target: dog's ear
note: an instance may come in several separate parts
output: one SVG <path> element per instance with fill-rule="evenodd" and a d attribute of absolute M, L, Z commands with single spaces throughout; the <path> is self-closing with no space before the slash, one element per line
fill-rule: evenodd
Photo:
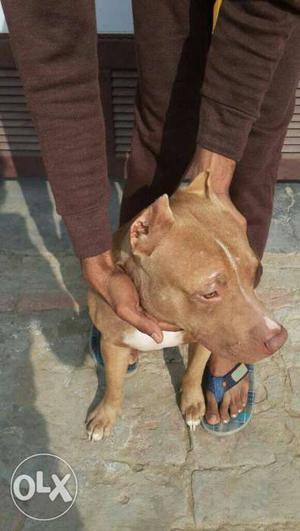
<path fill-rule="evenodd" d="M 201 197 L 209 197 L 210 190 L 209 183 L 209 171 L 203 171 L 183 190 L 187 192 L 196 194 Z"/>
<path fill-rule="evenodd" d="M 140 214 L 132 223 L 130 229 L 130 241 L 132 250 L 134 254 L 146 255 L 150 256 L 157 245 L 158 245 L 160 240 L 167 234 L 174 222 L 174 217 L 169 204 L 169 200 L 167 194 L 161 196 Z"/>

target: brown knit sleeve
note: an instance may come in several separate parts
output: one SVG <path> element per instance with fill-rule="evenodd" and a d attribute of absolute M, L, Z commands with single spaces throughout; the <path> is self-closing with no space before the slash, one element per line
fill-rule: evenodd
<path fill-rule="evenodd" d="M 96 23 L 94 0 L 2 0 L 4 10 L 10 33 L 11 42 L 24 87 L 26 98 L 37 132 L 48 177 L 52 187 L 56 202 L 57 210 L 62 216 L 67 226 L 76 254 L 80 257 L 93 256 L 108 249 L 111 244 L 111 235 L 108 217 L 108 206 L 109 190 L 106 159 L 104 122 L 99 90 Z"/>
<path fill-rule="evenodd" d="M 299 13 L 296 8 L 296 1 L 284 2 L 273 2 L 261 0 L 223 0 L 218 20 L 210 48 L 202 91 L 202 98 L 198 139 L 201 146 L 209 150 L 223 155 L 237 161 L 242 157 L 251 128 L 260 115 L 260 108 L 286 44 L 292 31 L 299 22 Z"/>

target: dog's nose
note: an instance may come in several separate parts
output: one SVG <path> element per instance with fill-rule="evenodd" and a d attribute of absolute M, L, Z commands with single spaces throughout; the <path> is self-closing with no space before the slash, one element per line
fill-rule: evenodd
<path fill-rule="evenodd" d="M 265 341 L 265 345 L 270 354 L 273 354 L 281 348 L 286 341 L 288 336 L 286 329 L 283 326 L 279 325 L 278 326 L 271 336 Z"/>

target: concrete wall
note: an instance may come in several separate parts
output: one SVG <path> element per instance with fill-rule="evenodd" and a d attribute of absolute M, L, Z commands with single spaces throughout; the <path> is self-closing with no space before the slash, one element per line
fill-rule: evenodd
<path fill-rule="evenodd" d="M 96 4 L 97 22 L 97 28 L 99 33 L 132 33 L 133 29 L 131 7 L 131 0 L 95 0 Z M 0 32 L 5 33 L 8 31 L 1 5 L 0 6 Z"/>

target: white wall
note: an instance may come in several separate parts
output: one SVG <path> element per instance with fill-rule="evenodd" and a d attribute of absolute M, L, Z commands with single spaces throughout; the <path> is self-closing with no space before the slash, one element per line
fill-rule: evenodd
<path fill-rule="evenodd" d="M 98 32 L 109 33 L 133 33 L 133 28 L 131 6 L 131 0 L 96 0 L 97 24 Z"/>
<path fill-rule="evenodd" d="M 4 16 L 1 4 L 0 5 L 0 33 L 7 33 L 8 31 Z"/>
<path fill-rule="evenodd" d="M 131 10 L 131 0 L 95 0 L 96 4 L 97 22 L 98 33 L 132 33 L 133 31 L 132 15 Z M 8 32 L 2 8 L 0 4 L 0 32 Z"/>

